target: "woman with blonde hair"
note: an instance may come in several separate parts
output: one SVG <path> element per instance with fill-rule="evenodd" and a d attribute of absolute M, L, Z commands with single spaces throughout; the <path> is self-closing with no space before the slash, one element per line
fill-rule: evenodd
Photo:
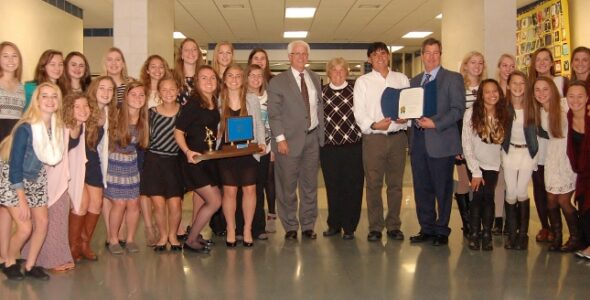
<path fill-rule="evenodd" d="M 44 82 L 39 85 L 32 95 L 31 103 L 21 119 L 15 126 L 10 136 L 0 144 L 0 169 L 2 173 L 0 177 L 0 205 L 7 207 L 12 218 L 16 225 L 16 229 L 10 240 L 8 253 L 3 271 L 10 280 L 19 280 L 24 278 L 20 270 L 20 266 L 16 261 L 25 242 L 31 237 L 30 246 L 25 265 L 25 275 L 47 281 L 49 277 L 41 267 L 36 266 L 37 257 L 47 234 L 48 218 L 47 175 L 46 166 L 53 166 L 59 163 L 62 159 L 64 145 L 63 140 L 63 124 L 61 114 L 61 92 L 58 86 L 49 82 Z"/>
<path fill-rule="evenodd" d="M 515 71 L 516 60 L 514 56 L 510 54 L 505 53 L 500 56 L 498 60 L 496 74 L 496 79 L 500 84 L 501 88 L 505 95 L 507 95 L 508 78 L 511 73 Z"/>
<path fill-rule="evenodd" d="M 124 93 L 126 89 L 127 83 L 133 80 L 128 74 L 126 62 L 123 52 L 119 48 L 115 47 L 112 47 L 108 49 L 103 58 L 103 74 L 111 77 L 114 81 L 116 85 L 116 93 L 117 107 L 120 107 L 124 99 Z"/>
<path fill-rule="evenodd" d="M 227 41 L 224 41 L 217 43 L 214 50 L 212 62 L 211 66 L 215 69 L 220 76 L 225 73 L 225 71 L 228 67 L 234 63 L 233 54 L 234 56 L 234 49 L 233 44 Z"/>
<path fill-rule="evenodd" d="M 486 73 L 486 66 L 484 57 L 480 52 L 472 51 L 466 54 L 463 59 L 461 65 L 460 72 L 463 77 L 464 83 L 464 87 L 466 91 L 466 110 L 472 106 L 476 99 L 478 88 Z M 462 230 L 465 237 L 469 235 L 470 228 L 469 215 L 469 207 L 470 201 L 469 197 L 470 185 L 467 172 L 466 161 L 462 155 L 458 155 L 455 160 L 455 164 L 458 177 L 458 184 L 455 193 L 455 197 L 463 225 Z M 462 119 L 457 122 L 460 132 L 462 132 L 463 124 Z M 479 226 L 473 230 L 479 231 Z"/>

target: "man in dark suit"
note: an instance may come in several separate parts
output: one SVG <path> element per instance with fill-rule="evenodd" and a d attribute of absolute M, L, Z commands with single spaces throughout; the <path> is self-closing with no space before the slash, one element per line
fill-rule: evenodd
<path fill-rule="evenodd" d="M 440 63 L 442 48 L 440 41 L 430 37 L 423 42 L 421 51 L 425 72 L 419 74 L 409 82 L 412 87 L 422 86 L 430 82 L 436 85 L 436 114 L 429 117 L 425 116 L 415 121 L 411 129 L 410 142 L 410 153 L 417 214 L 419 223 L 421 228 L 418 234 L 410 238 L 411 243 L 417 243 L 432 240 L 433 245 L 438 246 L 447 244 L 451 230 L 448 226 L 452 204 L 453 182 L 453 167 L 455 155 L 462 153 L 461 139 L 456 122 L 462 118 L 465 108 L 465 92 L 463 80 L 459 73 L 449 71 L 441 67 Z"/>
<path fill-rule="evenodd" d="M 314 228 L 317 215 L 317 176 L 319 169 L 319 149 L 324 143 L 323 107 L 321 100 L 321 87 L 318 75 L 304 67 L 307 63 L 310 49 L 309 45 L 303 41 L 293 41 L 288 46 L 288 55 L 291 66 L 288 70 L 276 76 L 270 81 L 268 89 L 268 104 L 269 122 L 272 135 L 271 148 L 276 155 L 275 170 L 275 181 L 277 200 L 277 211 L 282 224 L 286 232 L 285 239 L 297 239 L 297 230 L 301 227 L 302 235 L 310 239 L 316 239 Z M 297 187 L 299 190 L 300 202 L 297 197 Z M 296 216 L 299 210 L 299 218 Z"/>

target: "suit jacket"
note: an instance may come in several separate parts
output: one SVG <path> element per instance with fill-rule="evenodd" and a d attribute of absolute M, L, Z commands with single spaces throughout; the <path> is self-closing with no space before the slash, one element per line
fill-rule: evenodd
<path fill-rule="evenodd" d="M 276 152 L 277 148 L 276 137 L 280 135 L 284 135 L 289 147 L 289 156 L 298 156 L 302 153 L 307 133 L 307 115 L 300 89 L 294 76 L 290 68 L 289 69 L 271 79 L 268 88 L 268 105 L 269 123 L 272 137 L 271 142 L 271 149 Z M 324 139 L 324 129 L 323 106 L 321 99 L 322 92 L 319 78 L 317 74 L 307 69 L 316 91 L 317 111 L 318 125 L 316 129 L 318 132 L 319 145 L 323 147 Z"/>
<path fill-rule="evenodd" d="M 441 67 L 436 76 L 437 98 L 437 113 L 431 117 L 437 128 L 424 130 L 426 150 L 429 156 L 437 158 L 452 156 L 462 153 L 461 137 L 458 129 L 456 125 L 458 121 L 462 119 L 465 109 L 465 91 L 463 78 L 459 73 L 455 72 L 449 71 Z M 410 80 L 411 87 L 416 87 L 420 86 L 424 73 L 421 73 Z M 412 140 L 410 137 L 410 151 L 412 147 Z M 410 129 L 415 131 L 415 128 Z"/>

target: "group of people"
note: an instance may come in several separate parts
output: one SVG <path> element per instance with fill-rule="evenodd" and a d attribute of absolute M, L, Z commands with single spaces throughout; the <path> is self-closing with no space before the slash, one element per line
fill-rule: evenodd
<path fill-rule="evenodd" d="M 83 53 L 46 50 L 39 59 L 33 81 L 22 84 L 23 61 L 17 46 L 9 41 L 0 43 L 0 264 L 8 279 L 20 280 L 26 276 L 48 280 L 45 270 L 68 271 L 81 259 L 97 260 L 90 244 L 101 213 L 105 222 L 107 248 L 113 255 L 140 251 L 134 236 L 142 215 L 148 245 L 158 252 L 167 250 L 209 253 L 214 242 L 200 234 L 208 223 L 215 235 L 224 236 L 226 247 L 253 247 L 254 241 L 268 239 L 267 233 L 276 231 L 277 216 L 285 230 L 285 240 L 296 240 L 299 230 L 305 239 L 316 240 L 317 198 L 317 174 L 321 166 L 326 185 L 328 212 L 326 237 L 340 235 L 346 240 L 354 239 L 360 216 L 365 179 L 369 227 L 368 241 L 380 241 L 384 228 L 389 239 L 404 240 L 400 216 L 406 149 L 409 149 L 420 232 L 409 239 L 413 243 L 431 241 L 434 246 L 447 245 L 453 193 L 456 199 L 470 250 L 492 250 L 492 234 L 507 234 L 505 249 L 527 249 L 530 201 L 526 187 L 532 177 L 535 201 L 543 227 L 536 240 L 550 243 L 549 251 L 578 251 L 577 256 L 590 258 L 590 201 L 585 201 L 589 175 L 590 140 L 583 134 L 590 121 L 586 106 L 590 77 L 590 50 L 582 46 L 573 51 L 571 81 L 555 75 L 551 51 L 543 48 L 535 52 L 528 75 L 515 70 L 515 58 L 507 53 L 499 59 L 497 79 L 485 79 L 486 65 L 482 53 L 470 51 L 462 62 L 460 74 L 441 67 L 442 44 L 434 38 L 425 39 L 420 53 L 425 71 L 412 78 L 389 69 L 390 51 L 383 42 L 374 42 L 366 51 L 373 70 L 349 82 L 348 61 L 338 56 L 325 65 L 330 82 L 322 87 L 319 75 L 306 67 L 311 47 L 304 41 L 290 42 L 287 50 L 291 68 L 275 76 L 270 72 L 268 55 L 264 49 L 252 49 L 245 69 L 234 62 L 232 44 L 224 41 L 216 45 L 211 65 L 204 64 L 198 42 L 188 37 L 178 47 L 173 69 L 159 54 L 147 57 L 137 80 L 128 75 L 123 51 L 111 47 L 104 56 L 102 75 L 92 79 L 88 62 Z M 384 117 L 380 101 L 385 88 L 403 89 L 410 87 L 430 88 L 426 101 L 436 103 L 436 112 L 411 121 Z M 227 143 L 227 119 L 252 115 L 254 139 L 259 151 L 255 154 L 213 160 L 201 159 L 214 139 L 216 150 Z M 193 216 L 182 225 L 182 200 L 187 192 L 192 194 Z M 567 243 L 562 244 L 562 211 L 571 234 Z M 381 192 L 386 183 L 387 209 L 385 216 Z M 456 169 L 460 182 L 453 191 L 453 174 Z M 577 209 L 570 201 L 573 192 Z"/>

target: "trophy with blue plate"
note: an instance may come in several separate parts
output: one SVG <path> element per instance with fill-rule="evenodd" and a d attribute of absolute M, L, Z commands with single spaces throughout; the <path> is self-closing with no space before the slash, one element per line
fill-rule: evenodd
<path fill-rule="evenodd" d="M 241 116 L 239 117 L 230 117 L 226 119 L 225 141 L 229 144 L 222 145 L 220 150 L 216 150 L 214 149 L 216 138 L 213 133 L 213 131 L 206 127 L 206 136 L 205 141 L 208 146 L 208 150 L 203 152 L 201 155 L 195 155 L 194 159 L 196 163 L 205 160 L 251 155 L 260 151 L 257 143 L 251 142 L 254 138 L 253 116 Z"/>

